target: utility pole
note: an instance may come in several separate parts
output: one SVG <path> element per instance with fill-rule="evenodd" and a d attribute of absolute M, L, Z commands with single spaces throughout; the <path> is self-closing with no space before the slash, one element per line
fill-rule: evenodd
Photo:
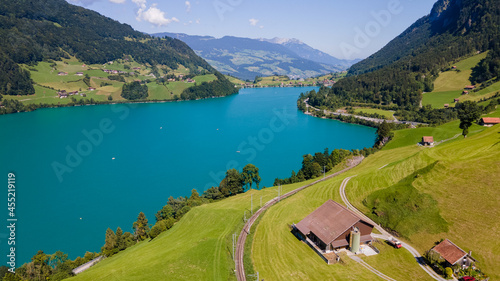
<path fill-rule="evenodd" d="M 251 213 L 253 216 L 253 194 L 251 194 Z"/>
<path fill-rule="evenodd" d="M 262 195 L 260 198 L 260 207 L 262 207 Z"/>
<path fill-rule="evenodd" d="M 259 272 L 255 273 L 257 274 L 248 275 L 248 277 L 256 277 L 256 280 L 259 281 L 260 280 L 259 276 Z"/>
<path fill-rule="evenodd" d="M 232 236 L 233 242 L 232 247 L 233 257 L 233 261 L 236 261 L 235 256 L 235 250 L 236 238 L 236 234 L 235 232 Z"/>
<path fill-rule="evenodd" d="M 326 166 L 324 166 L 324 180 L 326 177 Z"/>

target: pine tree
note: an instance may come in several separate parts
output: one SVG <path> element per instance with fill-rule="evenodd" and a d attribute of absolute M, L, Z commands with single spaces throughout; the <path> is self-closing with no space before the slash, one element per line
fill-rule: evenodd
<path fill-rule="evenodd" d="M 134 234 L 137 241 L 141 241 L 147 239 L 149 230 L 148 221 L 144 213 L 140 212 L 138 216 L 137 221 L 133 223 L 133 227 L 135 231 Z"/>
<path fill-rule="evenodd" d="M 106 232 L 105 244 L 102 248 L 101 250 L 104 255 L 108 256 L 108 257 L 113 255 L 115 253 L 116 243 L 116 236 L 113 230 L 109 228 L 108 228 Z"/>

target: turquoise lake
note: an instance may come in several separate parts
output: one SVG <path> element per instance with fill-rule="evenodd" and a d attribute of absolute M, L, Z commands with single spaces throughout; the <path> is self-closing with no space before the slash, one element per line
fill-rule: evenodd
<path fill-rule="evenodd" d="M 373 145 L 376 135 L 373 128 L 307 116 L 296 109 L 296 101 L 300 93 L 314 88 L 241 89 L 240 94 L 229 97 L 196 101 L 123 105 L 107 105 L 41 109 L 31 112 L 0 116 L 0 170 L 5 185 L 0 200 L 4 204 L 3 217 L 4 225 L 0 234 L 2 265 L 6 264 L 8 251 L 7 206 L 7 181 L 9 171 L 16 174 L 16 267 L 20 266 L 40 250 L 50 254 L 58 250 L 68 253 L 70 258 L 81 256 L 87 251 L 100 251 L 108 226 L 114 230 L 119 226 L 125 231 L 132 231 L 132 225 L 140 211 L 144 211 L 151 224 L 155 222 L 154 214 L 165 204 L 169 196 L 189 196 L 193 187 L 201 193 L 209 187 L 218 185 L 227 169 L 234 168 L 240 169 L 249 162 L 259 167 L 262 179 L 261 186 L 272 186 L 276 177 L 288 177 L 292 170 L 299 171 L 303 154 L 322 152 L 326 148 L 362 149 Z"/>

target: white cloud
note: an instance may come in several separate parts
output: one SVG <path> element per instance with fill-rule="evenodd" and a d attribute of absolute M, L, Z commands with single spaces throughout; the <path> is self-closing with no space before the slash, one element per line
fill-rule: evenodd
<path fill-rule="evenodd" d="M 249 20 L 251 26 L 256 26 L 259 21 L 260 20 L 256 19 L 253 18 Z"/>
<path fill-rule="evenodd" d="M 265 27 L 262 25 L 258 27 L 261 29 L 263 29 Z"/>
<path fill-rule="evenodd" d="M 136 20 L 141 21 L 143 20 L 151 23 L 157 26 L 162 26 L 167 25 L 173 22 L 179 22 L 178 18 L 173 17 L 169 19 L 165 17 L 166 13 L 157 8 L 157 4 L 154 4 L 147 8 L 147 0 L 132 0 L 132 2 L 136 4 L 139 8 L 136 16 Z M 118 1 L 125 1 L 123 0 L 115 0 Z"/>
<path fill-rule="evenodd" d="M 189 1 L 185 1 L 186 8 L 186 12 L 188 13 L 191 12 L 191 3 Z"/>
<path fill-rule="evenodd" d="M 194 22 L 197 24 L 200 24 L 200 19 L 198 19 Z"/>
<path fill-rule="evenodd" d="M 126 0 L 109 0 L 110 2 L 118 4 L 122 4 L 126 2 Z"/>

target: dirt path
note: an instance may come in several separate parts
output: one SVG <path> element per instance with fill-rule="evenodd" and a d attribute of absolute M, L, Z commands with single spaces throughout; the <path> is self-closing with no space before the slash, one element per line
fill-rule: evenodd
<path fill-rule="evenodd" d="M 96 258 L 76 268 L 72 271 L 75 275 L 80 273 L 88 269 L 95 264 L 100 261 L 103 257 L 104 256 L 100 256 Z"/>
<path fill-rule="evenodd" d="M 352 177 L 347 177 L 349 178 L 344 179 L 340 187 L 340 194 L 343 201 L 349 209 L 355 213 L 366 221 L 374 225 L 376 229 L 383 234 L 372 234 L 372 237 L 380 239 L 387 240 L 392 237 L 388 232 L 379 225 L 366 216 L 352 205 L 347 198 L 345 191 L 346 186 L 349 181 Z M 446 280 L 434 272 L 423 260 L 423 258 L 418 251 L 407 243 L 401 242 L 403 248 L 404 248 L 408 251 L 415 257 L 416 261 L 422 269 L 434 279 L 440 281 L 446 281 Z"/>
<path fill-rule="evenodd" d="M 236 276 L 238 281 L 246 281 L 246 277 L 243 260 L 244 254 L 244 248 L 247 237 L 253 224 L 262 212 L 266 210 L 281 200 L 286 198 L 298 192 L 318 183 L 334 177 L 343 173 L 359 165 L 364 158 L 363 156 L 356 156 L 348 162 L 348 167 L 342 170 L 331 175 L 325 177 L 291 191 L 279 197 L 275 197 L 275 198 L 269 201 L 256 212 L 249 219 L 244 226 L 238 238 L 236 247 L 235 260 L 235 266 Z"/>

